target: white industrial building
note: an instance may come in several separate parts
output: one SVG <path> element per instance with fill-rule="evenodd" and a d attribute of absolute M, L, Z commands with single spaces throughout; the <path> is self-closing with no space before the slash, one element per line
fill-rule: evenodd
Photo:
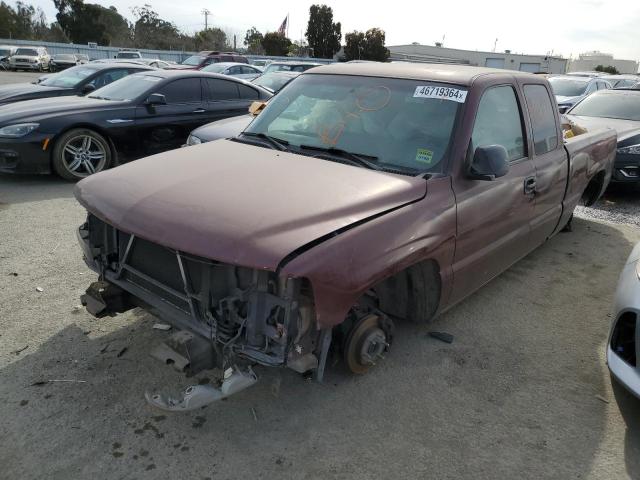
<path fill-rule="evenodd" d="M 455 49 L 434 45 L 411 44 L 407 45 L 387 46 L 390 52 L 390 61 L 405 61 L 431 63 L 459 64 L 516 70 L 530 72 L 541 72 L 557 74 L 566 73 L 567 59 L 556 56 L 546 55 L 528 55 L 511 53 L 508 49 L 503 52 L 489 52 Z"/>
<path fill-rule="evenodd" d="M 597 66 L 602 65 L 603 67 L 612 66 L 616 68 L 621 74 L 638 74 L 639 64 L 636 60 L 628 60 L 614 59 L 613 55 L 596 51 L 591 52 L 587 52 L 579 55 L 578 59 L 573 59 L 569 61 L 568 72 L 585 71 L 593 71 Z"/>

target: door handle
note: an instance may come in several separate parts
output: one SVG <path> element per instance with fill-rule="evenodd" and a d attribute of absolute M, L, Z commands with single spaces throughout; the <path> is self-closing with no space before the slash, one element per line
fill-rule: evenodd
<path fill-rule="evenodd" d="M 192 112 L 193 113 L 205 113 L 205 109 L 197 109 Z"/>
<path fill-rule="evenodd" d="M 536 192 L 536 179 L 534 176 L 530 177 L 525 178 L 524 183 L 524 194 L 533 196 Z"/>

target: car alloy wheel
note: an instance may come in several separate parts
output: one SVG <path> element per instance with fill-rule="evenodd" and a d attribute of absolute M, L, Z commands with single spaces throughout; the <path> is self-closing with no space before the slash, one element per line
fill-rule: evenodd
<path fill-rule="evenodd" d="M 94 137 L 88 134 L 84 134 L 73 137 L 67 141 L 63 148 L 62 152 L 64 164 L 68 171 L 78 176 L 84 177 L 103 170 L 106 162 L 106 149 Z"/>

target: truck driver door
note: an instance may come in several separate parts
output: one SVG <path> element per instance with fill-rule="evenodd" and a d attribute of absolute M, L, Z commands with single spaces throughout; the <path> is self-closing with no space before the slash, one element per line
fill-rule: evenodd
<path fill-rule="evenodd" d="M 456 248 L 453 267 L 454 279 L 451 301 L 457 301 L 493 278 L 529 252 L 533 246 L 529 238 L 530 220 L 533 214 L 534 197 L 527 189 L 527 182 L 535 181 L 535 168 L 528 154 L 521 102 L 512 85 L 500 85 L 487 88 L 480 98 L 467 157 L 469 162 L 478 146 L 501 145 L 508 151 L 509 169 L 507 175 L 490 180 L 476 180 L 460 175 L 452 177 L 457 206 L 457 227 Z"/>

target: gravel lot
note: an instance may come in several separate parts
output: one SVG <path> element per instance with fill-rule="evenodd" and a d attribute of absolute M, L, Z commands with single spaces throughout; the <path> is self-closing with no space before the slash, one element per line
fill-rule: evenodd
<path fill-rule="evenodd" d="M 389 358 L 366 376 L 349 376 L 338 364 L 329 370 L 325 385 L 307 381 L 290 371 L 259 368 L 260 383 L 230 399 L 190 414 L 166 414 L 148 407 L 142 395 L 146 389 L 177 389 L 212 376 L 208 372 L 188 380 L 147 355 L 168 333 L 151 329 L 155 319 L 138 310 L 100 321 L 75 308 L 83 291 L 95 277 L 82 262 L 74 231 L 85 215 L 72 196 L 72 185 L 54 177 L 0 176 L 0 464 L 3 478 L 28 479 L 284 478 L 299 479 L 331 478 L 546 479 L 640 478 L 640 402 L 611 383 L 603 357 L 617 275 L 633 245 L 640 240 L 640 195 L 615 191 L 593 209 L 580 209 L 572 233 L 560 234 L 428 327 L 400 326 Z M 430 329 L 449 332 L 456 338 L 450 346 L 427 336 Z M 60 382 L 32 385 L 43 380 L 70 380 L 83 382 Z"/>

